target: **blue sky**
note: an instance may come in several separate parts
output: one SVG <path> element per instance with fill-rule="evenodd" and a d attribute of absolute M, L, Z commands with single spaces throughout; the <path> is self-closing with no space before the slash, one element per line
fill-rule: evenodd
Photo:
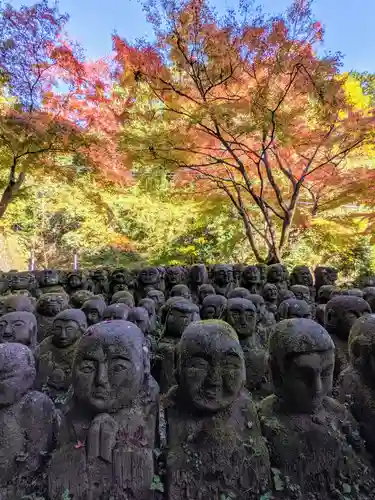
<path fill-rule="evenodd" d="M 116 30 L 118 34 L 130 40 L 151 34 L 151 29 L 147 24 L 140 5 L 137 0 L 59 0 L 60 10 L 70 14 L 68 29 L 71 37 L 77 40 L 85 49 L 88 58 L 97 58 L 107 55 L 111 50 L 111 34 Z M 344 69 L 375 72 L 375 0 L 315 0 L 314 7 L 315 16 L 326 27 L 325 47 L 333 52 L 340 51 L 344 56 Z M 282 11 L 291 3 L 287 0 L 259 0 L 265 11 L 273 14 Z M 37 0 L 9 0 L 14 6 L 33 4 Z M 215 0 L 215 4 L 219 9 L 232 4 L 230 0 Z"/>

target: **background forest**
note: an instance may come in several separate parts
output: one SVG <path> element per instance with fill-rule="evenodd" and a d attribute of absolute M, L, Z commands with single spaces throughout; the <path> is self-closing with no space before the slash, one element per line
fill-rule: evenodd
<path fill-rule="evenodd" d="M 314 17 L 311 2 L 296 0 L 282 16 L 268 17 L 245 0 L 238 11 L 219 16 L 206 0 L 184 1 L 163 0 L 143 3 L 145 14 L 154 28 L 155 38 L 132 44 L 114 34 L 112 55 L 98 61 L 85 60 L 81 49 L 64 33 L 68 17 L 46 1 L 17 9 L 6 4 L 0 11 L 0 269 L 26 269 L 32 256 L 37 267 L 72 267 L 74 253 L 78 253 L 80 266 L 194 263 L 280 261 L 295 265 L 333 264 L 347 277 L 375 269 L 374 198 L 375 163 L 374 136 L 375 75 L 355 71 L 342 73 L 340 55 L 323 53 L 324 29 Z"/>

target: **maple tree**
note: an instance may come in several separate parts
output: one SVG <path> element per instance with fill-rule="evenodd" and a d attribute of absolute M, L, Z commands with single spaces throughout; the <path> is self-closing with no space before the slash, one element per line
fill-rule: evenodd
<path fill-rule="evenodd" d="M 50 170 L 56 166 L 54 161 L 55 155 L 64 151 L 74 152 L 82 140 L 82 129 L 77 124 L 67 121 L 63 115 L 63 111 L 74 94 L 76 84 L 83 79 L 84 71 L 78 48 L 68 42 L 63 32 L 68 16 L 60 14 L 56 6 L 49 7 L 47 0 L 43 0 L 30 7 L 23 6 L 18 10 L 7 4 L 0 11 L 0 72 L 2 76 L 2 98 L 0 102 L 0 137 L 1 165 L 6 174 L 3 178 L 4 184 L 0 202 L 0 217 L 3 216 L 10 203 L 24 184 L 27 171 L 47 162 Z M 63 98 L 53 110 L 45 106 L 48 99 L 59 92 L 59 85 L 64 87 Z"/>
<path fill-rule="evenodd" d="M 132 89 L 134 101 L 140 103 L 131 108 L 124 120 L 124 147 L 138 164 L 147 168 L 148 175 L 163 169 L 170 171 L 176 184 L 190 186 L 192 195 L 215 199 L 217 203 L 229 201 L 242 221 L 248 241 L 257 260 L 269 263 L 281 261 L 293 231 L 308 226 L 324 205 L 331 202 L 339 191 L 347 196 L 356 191 L 356 181 L 370 182 L 374 177 L 373 171 L 347 161 L 353 155 L 358 155 L 371 140 L 374 126 L 374 118 L 371 108 L 357 107 L 347 95 L 348 75 L 340 75 L 340 57 L 335 55 L 319 56 L 319 49 L 324 35 L 322 27 L 312 16 L 310 2 L 296 0 L 283 16 L 268 18 L 250 10 L 249 3 L 242 2 L 242 16 L 233 11 L 220 18 L 205 0 L 191 0 L 180 3 L 173 0 L 147 1 L 145 8 L 156 35 L 156 42 L 130 44 L 118 36 L 114 37 L 119 82 L 123 89 Z"/>

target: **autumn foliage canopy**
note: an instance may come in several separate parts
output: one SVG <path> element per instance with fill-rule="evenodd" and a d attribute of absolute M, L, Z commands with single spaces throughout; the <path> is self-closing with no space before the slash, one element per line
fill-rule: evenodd
<path fill-rule="evenodd" d="M 167 169 L 179 185 L 189 184 L 193 196 L 213 197 L 232 203 L 237 217 L 241 218 L 248 241 L 258 261 L 279 262 L 291 236 L 307 225 L 320 209 L 339 195 L 350 199 L 364 183 L 371 184 L 374 173 L 361 167 L 360 162 L 356 162 L 355 172 L 348 159 L 363 154 L 373 137 L 374 118 L 372 108 L 359 107 L 347 97 L 348 76 L 340 74 L 339 56 L 322 54 L 323 28 L 312 16 L 309 2 L 296 0 L 284 16 L 268 18 L 242 4 L 243 12 L 230 12 L 221 19 L 205 0 L 184 1 L 164 0 L 144 5 L 149 19 L 154 24 L 156 42 L 132 44 L 114 36 L 118 80 L 123 89 L 131 92 L 136 103 L 124 120 L 123 130 L 125 147 L 132 159 L 144 165 Z"/>

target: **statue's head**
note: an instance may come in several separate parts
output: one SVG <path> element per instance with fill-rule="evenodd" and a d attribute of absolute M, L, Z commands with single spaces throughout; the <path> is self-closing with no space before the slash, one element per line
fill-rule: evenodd
<path fill-rule="evenodd" d="M 257 314 L 255 305 L 249 299 L 235 298 L 227 300 L 227 321 L 233 328 L 236 332 L 239 338 L 251 337 L 256 332 Z"/>
<path fill-rule="evenodd" d="M 311 272 L 307 266 L 301 265 L 302 266 L 297 266 L 293 268 L 291 275 L 291 281 L 293 285 L 302 285 L 309 288 L 313 286 L 313 277 Z"/>
<path fill-rule="evenodd" d="M 295 298 L 299 300 L 305 300 L 308 304 L 311 300 L 310 288 L 304 285 L 296 284 L 297 285 L 292 285 L 290 288 L 291 292 L 294 294 Z"/>
<path fill-rule="evenodd" d="M 259 263 L 255 265 L 258 269 L 260 273 L 260 280 L 263 284 L 267 279 L 268 267 L 268 265 L 263 263 Z"/>
<path fill-rule="evenodd" d="M 156 316 L 156 306 L 154 301 L 150 298 L 146 298 L 148 297 L 145 298 L 140 300 L 138 306 L 145 309 L 148 313 L 150 320 Z"/>
<path fill-rule="evenodd" d="M 200 308 L 200 315 L 203 320 L 218 319 L 222 319 L 226 317 L 227 300 L 224 296 L 218 295 L 209 295 L 204 299 Z"/>
<path fill-rule="evenodd" d="M 348 340 L 350 330 L 357 319 L 364 315 L 371 314 L 371 310 L 369 304 L 364 299 L 353 296 L 341 295 L 333 297 L 326 305 L 325 312 L 325 327 L 329 333 L 335 335 L 342 340 Z"/>
<path fill-rule="evenodd" d="M 298 318 L 284 320 L 277 323 L 269 339 L 269 361 L 273 384 L 275 393 L 279 398 L 287 412 L 312 414 L 320 408 L 324 398 L 331 393 L 335 357 L 334 344 L 328 332 L 319 324 L 309 319 Z"/>
<path fill-rule="evenodd" d="M 125 303 L 130 308 L 134 307 L 135 303 L 134 302 L 134 298 L 131 292 L 130 292 L 126 290 L 122 290 L 117 292 L 112 295 L 111 302 L 112 304 L 117 303 Z"/>
<path fill-rule="evenodd" d="M 243 273 L 244 270 L 246 266 L 244 264 L 240 263 L 237 263 L 233 265 L 233 278 L 235 282 L 239 282 L 241 280 Z"/>
<path fill-rule="evenodd" d="M 320 304 L 327 304 L 331 297 L 331 295 L 335 288 L 334 285 L 322 285 L 319 289 L 317 298 L 317 302 Z"/>
<path fill-rule="evenodd" d="M 37 300 L 36 312 L 44 316 L 50 317 L 54 317 L 60 312 L 64 310 L 69 308 L 69 300 L 67 294 L 63 293 L 57 293 L 54 292 L 50 293 L 44 294 Z"/>
<path fill-rule="evenodd" d="M 125 269 L 123 268 L 116 268 L 118 269 L 114 269 L 112 273 L 111 272 L 110 280 L 112 284 L 114 284 L 126 286 L 129 279 L 131 279 L 130 273 Z"/>
<path fill-rule="evenodd" d="M 26 346 L 19 343 L 5 343 L 0 345 L 0 408 L 10 406 L 16 403 L 33 387 L 36 375 L 35 364 L 33 355 L 30 349 Z"/>
<path fill-rule="evenodd" d="M 39 274 L 39 283 L 41 287 L 59 285 L 60 279 L 59 273 L 57 270 L 51 269 L 47 269 L 39 271 L 38 276 Z"/>
<path fill-rule="evenodd" d="M 296 298 L 294 294 L 291 290 L 287 289 L 283 289 L 278 291 L 278 303 L 279 305 L 286 300 L 290 299 L 294 299 Z"/>
<path fill-rule="evenodd" d="M 83 335 L 87 328 L 87 322 L 86 317 L 83 311 L 78 309 L 67 309 L 57 314 L 53 321 L 50 333 L 53 345 L 58 348 L 62 349 L 70 347 L 77 342 L 78 339 Z"/>
<path fill-rule="evenodd" d="M 131 407 L 142 389 L 149 374 L 149 353 L 144 340 L 144 336 L 140 329 L 133 323 L 122 320 L 104 322 L 91 326 L 77 344 L 72 373 L 72 383 L 74 391 L 74 398 L 77 406 L 94 414 L 114 412 L 121 408 Z"/>
<path fill-rule="evenodd" d="M 260 283 L 260 272 L 257 266 L 253 265 L 249 265 L 251 266 L 246 266 L 243 272 L 242 278 L 244 283 L 251 284 L 256 284 Z"/>
<path fill-rule="evenodd" d="M 373 312 L 375 312 L 375 287 L 365 287 L 363 290 L 364 295 L 363 297 L 369 304 L 372 311 Z"/>
<path fill-rule="evenodd" d="M 195 264 L 191 266 L 189 273 L 189 281 L 192 285 L 196 287 L 201 285 L 207 283 L 208 279 L 208 275 L 206 267 L 204 264 Z"/>
<path fill-rule="evenodd" d="M 165 326 L 165 335 L 169 337 L 180 338 L 185 328 L 192 322 L 200 319 L 198 307 L 190 301 L 182 297 L 173 297 L 168 300 L 162 310 L 162 322 Z"/>
<path fill-rule="evenodd" d="M 257 322 L 261 321 L 264 317 L 266 313 L 266 307 L 264 298 L 261 295 L 257 294 L 251 294 L 248 298 L 254 305 L 256 307 L 257 315 Z"/>
<path fill-rule="evenodd" d="M 8 285 L 10 290 L 13 291 L 29 290 L 36 279 L 28 272 L 8 272 Z"/>
<path fill-rule="evenodd" d="M 236 287 L 228 293 L 228 299 L 235 298 L 246 298 L 250 300 L 249 298 L 251 294 L 251 293 L 248 289 L 241 287 Z"/>
<path fill-rule="evenodd" d="M 32 350 L 36 347 L 37 339 L 37 323 L 34 314 L 30 312 L 20 311 L 22 312 L 10 312 L 3 315 L 0 319 L 0 343 L 14 342 L 25 345 Z"/>
<path fill-rule="evenodd" d="M 218 264 L 214 266 L 213 271 L 213 279 L 215 283 L 219 286 L 225 286 L 232 282 L 233 280 L 233 266 L 232 266 L 228 264 Z"/>
<path fill-rule="evenodd" d="M 92 275 L 92 279 L 96 282 L 100 282 L 107 281 L 108 279 L 108 274 L 106 270 L 102 268 L 98 268 L 98 269 L 93 270 Z"/>
<path fill-rule="evenodd" d="M 73 271 L 68 273 L 67 278 L 67 283 L 70 289 L 77 289 L 83 286 L 85 282 L 85 279 L 82 272 L 77 270 L 78 271 Z"/>
<path fill-rule="evenodd" d="M 323 285 L 335 285 L 336 279 L 337 281 L 338 274 L 336 269 L 332 267 L 323 266 L 319 266 L 314 270 L 315 280 L 316 284 L 318 288 Z"/>
<path fill-rule="evenodd" d="M 312 315 L 310 306 L 307 302 L 303 300 L 293 299 L 287 299 L 280 303 L 277 314 L 279 322 L 281 320 L 295 318 L 300 318 L 311 319 Z"/>
<path fill-rule="evenodd" d="M 128 316 L 128 321 L 133 323 L 138 326 L 142 333 L 146 335 L 146 334 L 150 333 L 150 317 L 148 311 L 143 307 L 135 307 L 130 310 Z"/>
<path fill-rule="evenodd" d="M 86 301 L 81 308 L 85 315 L 86 315 L 87 321 L 88 326 L 101 322 L 103 318 L 104 309 L 106 308 L 106 304 L 104 300 L 100 298 L 93 297 Z"/>
<path fill-rule="evenodd" d="M 199 412 L 217 412 L 230 406 L 237 399 L 246 379 L 244 356 L 236 332 L 225 322 L 218 320 L 192 322 L 184 331 L 178 346 L 178 365 L 177 376 L 183 403 Z"/>
<path fill-rule="evenodd" d="M 266 283 L 263 289 L 263 296 L 264 298 L 267 302 L 276 303 L 278 299 L 278 290 L 275 284 L 271 283 Z"/>
<path fill-rule="evenodd" d="M 73 307 L 79 309 L 81 308 L 86 301 L 90 299 L 94 296 L 93 292 L 92 292 L 88 290 L 78 290 L 72 294 L 70 298 L 70 302 L 72 306 Z"/>
<path fill-rule="evenodd" d="M 26 311 L 24 312 L 34 313 L 36 305 L 35 304 L 35 299 L 30 299 L 32 298 L 22 295 L 10 295 L 4 298 L 4 311 L 5 313 Z"/>
<path fill-rule="evenodd" d="M 173 286 L 182 282 L 184 278 L 184 271 L 182 267 L 180 266 L 168 266 L 166 269 L 166 280 L 169 286 L 169 287 Z"/>
<path fill-rule="evenodd" d="M 188 286 L 183 284 L 177 284 L 172 287 L 170 291 L 170 297 L 179 297 L 177 296 L 183 297 L 186 299 L 191 300 L 191 292 Z"/>
<path fill-rule="evenodd" d="M 282 265 L 280 264 L 273 264 L 269 266 L 268 265 L 267 276 L 267 281 L 270 283 L 277 283 L 283 281 L 284 277 L 284 269 Z"/>
<path fill-rule="evenodd" d="M 361 289 L 357 288 L 349 288 L 343 292 L 343 295 L 348 295 L 357 297 L 362 298 L 364 298 L 364 293 Z"/>
<path fill-rule="evenodd" d="M 117 304 L 112 304 L 106 307 L 103 313 L 103 321 L 114 320 L 127 320 L 128 318 L 129 313 L 130 309 L 129 306 L 123 303 L 115 303 Z"/>
<path fill-rule="evenodd" d="M 157 312 L 159 312 L 160 308 L 165 304 L 165 297 L 163 292 L 159 290 L 154 289 L 150 289 L 147 293 L 146 297 L 151 299 L 154 301 Z"/>
<path fill-rule="evenodd" d="M 209 284 L 204 284 L 198 287 L 198 299 L 200 304 L 202 304 L 203 301 L 207 296 L 216 294 L 216 292 L 213 286 Z"/>
<path fill-rule="evenodd" d="M 160 281 L 160 277 L 159 270 L 155 267 L 146 267 L 139 272 L 138 277 L 138 281 L 144 286 L 149 286 L 156 285 Z"/>
<path fill-rule="evenodd" d="M 356 320 L 350 331 L 348 343 L 349 345 L 349 354 L 351 364 L 361 373 L 363 378 L 369 385 L 374 386 L 375 384 L 375 314 L 363 316 Z"/>

